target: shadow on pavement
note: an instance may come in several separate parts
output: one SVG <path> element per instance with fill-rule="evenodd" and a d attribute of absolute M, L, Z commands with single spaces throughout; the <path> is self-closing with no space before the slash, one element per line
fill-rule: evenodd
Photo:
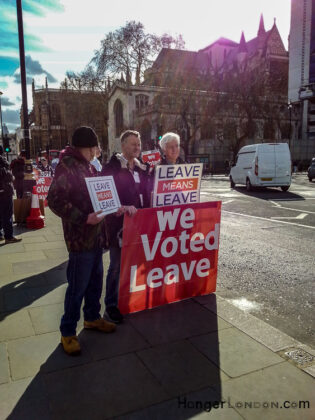
<path fill-rule="evenodd" d="M 65 270 L 68 262 L 64 262 L 56 267 L 46 271 L 5 285 L 0 288 L 0 321 L 4 320 L 6 316 L 20 310 L 25 307 L 30 305 L 35 301 L 46 295 L 63 284 L 67 282 Z"/>
<path fill-rule="evenodd" d="M 221 401 L 221 384 L 218 333 L 218 318 L 212 310 L 216 310 L 216 295 L 203 296 L 202 303 L 195 299 L 191 299 L 129 315 L 113 334 L 104 334 L 93 331 L 82 330 L 79 336 L 82 349 L 81 355 L 76 357 L 67 356 L 63 351 L 60 344 L 53 348 L 48 358 L 40 367 L 40 371 L 31 381 L 19 399 L 9 411 L 7 419 L 13 420 L 28 419 L 55 419 L 98 420 L 116 417 L 123 419 L 187 419 L 206 411 L 214 404 Z M 211 310 L 205 308 L 206 304 L 211 304 Z"/>
<path fill-rule="evenodd" d="M 247 191 L 245 187 L 236 186 L 234 189 L 238 192 L 247 196 L 249 196 L 257 198 L 264 200 L 277 200 L 300 201 L 304 201 L 305 199 L 304 197 L 299 195 L 295 193 L 289 192 L 291 191 L 284 192 L 279 189 L 273 188 L 256 188 L 249 192 Z"/>

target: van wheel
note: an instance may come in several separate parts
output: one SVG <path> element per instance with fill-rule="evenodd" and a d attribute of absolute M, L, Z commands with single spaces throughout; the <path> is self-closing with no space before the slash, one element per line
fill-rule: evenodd
<path fill-rule="evenodd" d="M 232 176 L 230 176 L 230 185 L 233 190 L 235 187 L 235 183 L 232 178 Z"/>
<path fill-rule="evenodd" d="M 248 177 L 246 180 L 246 189 L 248 192 L 252 190 L 252 186 L 250 181 Z"/>
<path fill-rule="evenodd" d="M 288 191 L 289 187 L 290 186 L 281 186 L 281 190 L 285 192 Z"/>
<path fill-rule="evenodd" d="M 312 178 L 310 176 L 309 178 L 309 182 L 312 182 Z"/>

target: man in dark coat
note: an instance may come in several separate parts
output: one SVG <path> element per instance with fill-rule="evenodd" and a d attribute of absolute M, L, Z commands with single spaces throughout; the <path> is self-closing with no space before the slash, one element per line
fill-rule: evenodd
<path fill-rule="evenodd" d="M 3 149 L 0 145 L 0 238 L 1 240 L 5 239 L 5 244 L 9 244 L 19 242 L 23 239 L 19 238 L 15 238 L 13 235 L 13 192 L 14 194 L 13 185 L 13 177 L 9 165 L 7 161 L 3 156 Z M 4 232 L 4 238 L 2 232 L 2 228 Z"/>
<path fill-rule="evenodd" d="M 89 127 L 81 127 L 75 130 L 72 139 L 72 146 L 67 146 L 60 156 L 60 161 L 57 167 L 47 198 L 50 209 L 62 219 L 65 240 L 69 253 L 69 260 L 67 270 L 68 285 L 65 298 L 64 311 L 60 326 L 61 336 L 61 342 L 66 353 L 72 355 L 80 352 L 80 346 L 76 332 L 77 323 L 80 318 L 80 309 L 84 297 L 85 303 L 83 308 L 84 316 L 84 328 L 97 330 L 103 332 L 113 332 L 116 326 L 100 317 L 100 300 L 103 282 L 103 267 L 102 254 L 106 241 L 104 223 L 104 216 L 98 212 L 94 212 L 85 180 L 86 177 L 92 177 L 97 175 L 96 170 L 90 163 L 98 146 L 98 140 L 94 131 Z"/>
<path fill-rule="evenodd" d="M 19 155 L 17 159 L 14 159 L 11 163 L 10 167 L 12 171 L 14 178 L 13 184 L 16 191 L 17 198 L 22 198 L 23 196 L 24 171 L 25 167 L 25 163 L 26 155 L 25 151 L 22 151 Z"/>
<path fill-rule="evenodd" d="M 117 153 L 113 155 L 108 163 L 103 168 L 102 175 L 111 175 L 113 176 L 121 204 L 125 212 L 132 216 L 139 208 L 149 207 L 150 203 L 148 180 L 149 165 L 144 165 L 138 160 L 141 150 L 141 142 L 140 135 L 137 131 L 127 130 L 120 136 L 122 153 Z M 123 322 L 123 317 L 118 308 L 118 299 L 120 268 L 121 251 L 122 243 L 123 216 L 109 215 L 106 219 L 106 226 L 109 239 L 110 264 L 108 270 L 106 280 L 106 292 L 105 301 L 107 317 L 113 322 L 118 323 Z"/>

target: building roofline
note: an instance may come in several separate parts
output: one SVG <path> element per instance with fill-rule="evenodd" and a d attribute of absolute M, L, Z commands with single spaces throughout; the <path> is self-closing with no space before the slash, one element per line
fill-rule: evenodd
<path fill-rule="evenodd" d="M 85 94 L 89 93 L 98 94 L 102 94 L 105 92 L 93 90 L 80 90 L 65 88 L 39 88 L 41 89 L 36 89 L 35 88 L 34 93 L 39 93 L 44 92 L 42 93 L 49 92 L 55 92 L 53 93 L 61 92 L 65 92 L 78 93 Z"/>

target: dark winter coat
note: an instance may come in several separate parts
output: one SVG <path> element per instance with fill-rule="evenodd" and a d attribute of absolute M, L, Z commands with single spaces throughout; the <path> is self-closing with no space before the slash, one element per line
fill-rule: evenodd
<path fill-rule="evenodd" d="M 23 181 L 24 177 L 25 162 L 23 158 L 17 158 L 12 161 L 10 167 L 12 171 L 12 173 L 16 181 Z"/>
<path fill-rule="evenodd" d="M 113 155 L 108 163 L 104 165 L 101 174 L 103 176 L 112 175 L 114 179 L 121 205 L 131 206 L 132 205 L 138 208 L 145 208 L 150 206 L 150 200 L 148 180 L 149 165 L 145 165 L 136 159 L 135 160 L 135 164 L 134 171 L 139 174 L 140 181 L 139 188 L 137 188 L 133 175 L 127 167 L 125 160 L 118 153 Z M 106 217 L 106 227 L 109 240 L 109 245 L 113 247 L 117 247 L 121 246 L 121 241 L 123 222 L 123 216 L 118 217 L 113 214 Z"/>
<path fill-rule="evenodd" d="M 14 192 L 13 187 L 13 178 L 12 174 L 10 170 L 10 167 L 6 159 L 1 154 L 0 157 L 0 200 L 2 196 L 3 197 L 12 197 Z"/>
<path fill-rule="evenodd" d="M 86 184 L 85 178 L 98 175 L 95 169 L 81 154 L 78 150 L 69 145 L 63 152 L 61 159 L 56 169 L 55 176 L 49 189 L 47 200 L 50 208 L 57 216 L 61 217 L 63 226 L 65 241 L 69 251 L 89 251 L 106 246 L 106 235 L 105 231 L 104 220 L 96 225 L 90 225 L 86 224 L 87 218 L 90 213 L 94 212 Z"/>

